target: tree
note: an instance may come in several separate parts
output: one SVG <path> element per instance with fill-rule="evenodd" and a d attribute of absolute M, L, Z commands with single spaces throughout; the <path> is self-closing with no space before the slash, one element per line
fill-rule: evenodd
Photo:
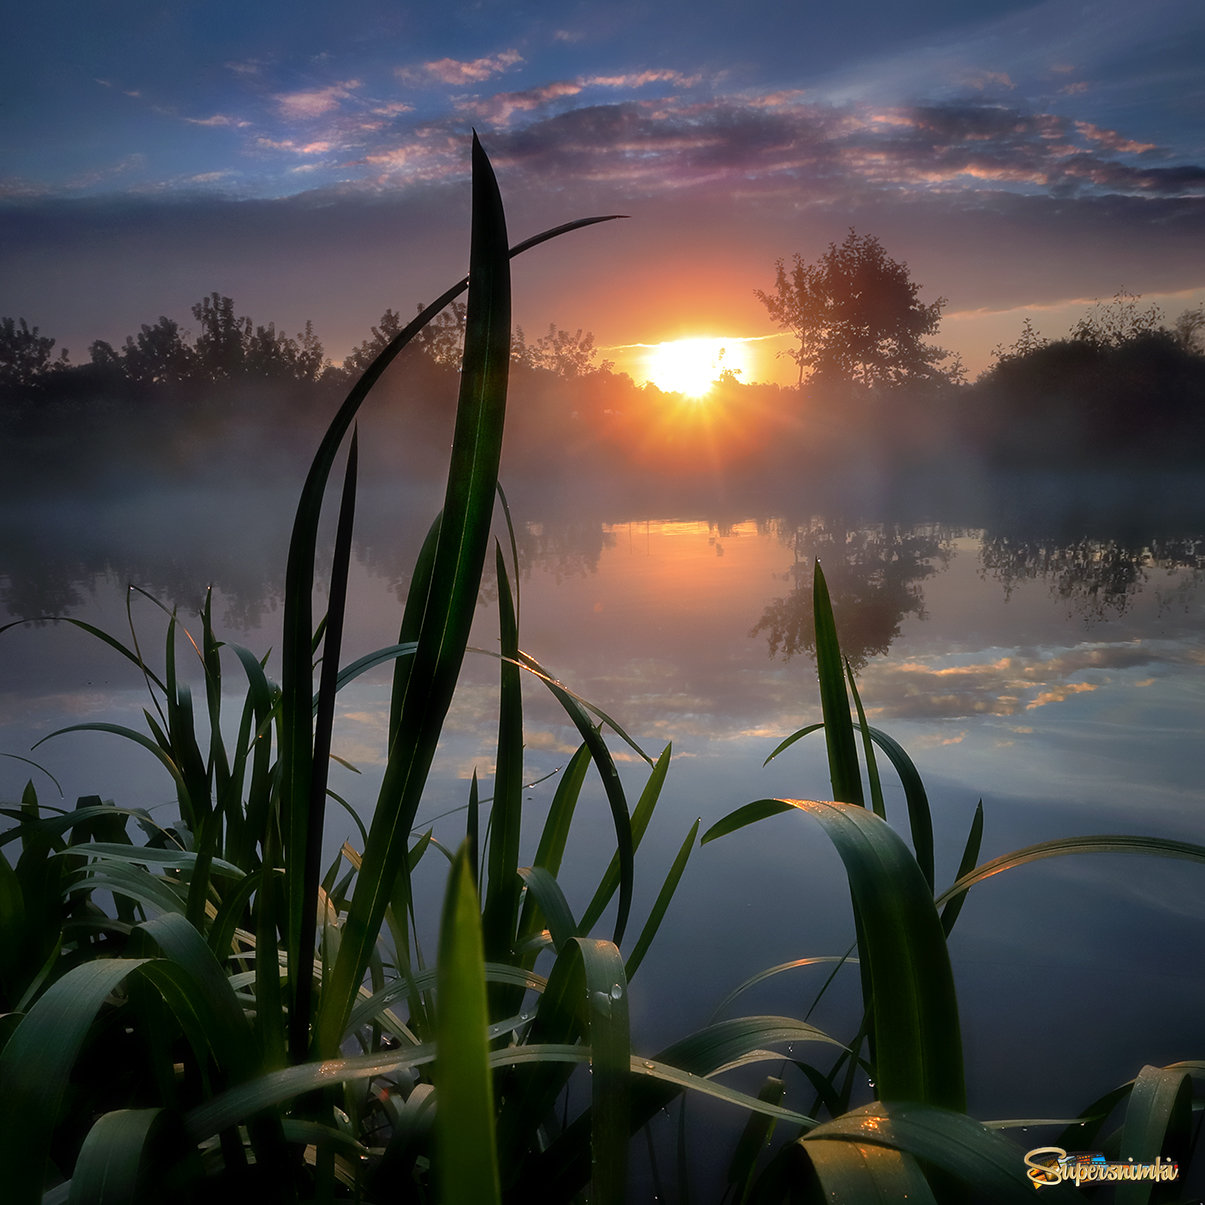
<path fill-rule="evenodd" d="M 251 318 L 235 316 L 232 299 L 214 292 L 192 307 L 193 316 L 200 324 L 200 331 L 195 341 L 194 348 L 198 373 L 204 380 L 221 380 L 239 376 L 243 371 L 253 333 Z"/>
<path fill-rule="evenodd" d="M 532 344 L 527 343 L 525 334 L 521 326 L 516 327 L 512 344 L 512 361 L 528 367 L 552 372 L 565 377 L 582 377 L 593 371 L 610 371 L 614 363 L 605 360 L 599 365 L 593 364 L 597 353 L 593 334 L 579 329 L 574 333 L 561 329 L 550 323 L 546 334 L 541 336 Z"/>
<path fill-rule="evenodd" d="M 137 336 L 127 336 L 121 360 L 129 380 L 145 384 L 172 384 L 186 379 L 193 373 L 196 358 L 178 324 L 173 320 L 162 315 L 154 326 L 143 324 Z M 116 354 L 110 345 L 98 340 L 91 348 L 92 363 L 100 367 L 110 366 Z"/>
<path fill-rule="evenodd" d="M 937 330 L 945 298 L 926 305 L 919 300 L 920 286 L 912 281 L 907 265 L 889 258 L 877 237 L 857 234 L 853 227 L 840 247 L 832 243 L 821 259 L 810 265 L 796 252 L 789 269 L 783 260 L 778 260 L 774 292 L 755 291 L 774 321 L 798 340 L 798 347 L 787 352 L 799 365 L 799 381 L 851 382 L 867 386 L 890 386 L 944 376 L 936 364 L 948 353 L 923 341 Z"/>
<path fill-rule="evenodd" d="M 1180 347 L 1189 353 L 1198 355 L 1205 354 L 1205 303 L 1193 309 L 1187 309 L 1180 314 L 1175 321 L 1172 330 L 1173 336 Z"/>
<path fill-rule="evenodd" d="M 0 319 L 0 387 L 18 388 L 30 385 L 52 369 L 66 365 L 67 352 L 64 348 L 56 361 L 51 361 L 51 353 L 56 341 L 51 337 L 40 335 L 38 326 L 30 328 L 24 318 L 15 319 L 8 317 Z"/>
<path fill-rule="evenodd" d="M 1163 318 L 1162 310 L 1153 303 L 1144 309 L 1140 309 L 1141 296 L 1120 288 L 1109 304 L 1097 300 L 1091 309 L 1071 329 L 1070 338 L 1101 348 L 1118 348 L 1131 341 L 1155 334 L 1161 329 Z"/>

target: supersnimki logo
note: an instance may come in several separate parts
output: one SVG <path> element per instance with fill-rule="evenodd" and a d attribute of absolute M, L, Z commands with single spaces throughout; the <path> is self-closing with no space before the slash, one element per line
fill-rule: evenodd
<path fill-rule="evenodd" d="M 1037 1188 L 1052 1186 L 1067 1181 L 1075 1182 L 1076 1187 L 1090 1183 L 1134 1181 L 1167 1182 L 1177 1180 L 1179 1173 L 1178 1163 L 1157 1157 L 1153 1163 L 1136 1163 L 1132 1160 L 1122 1161 L 1108 1161 L 1101 1152 L 1068 1152 L 1062 1148 L 1052 1146 L 1032 1149 L 1025 1156 L 1028 1176 Z"/>

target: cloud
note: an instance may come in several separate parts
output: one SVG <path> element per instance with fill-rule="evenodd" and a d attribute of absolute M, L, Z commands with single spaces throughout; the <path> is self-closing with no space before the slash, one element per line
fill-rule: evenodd
<path fill-rule="evenodd" d="M 250 126 L 250 122 L 243 119 L 236 118 L 223 114 L 215 114 L 207 118 L 193 118 L 185 117 L 183 120 L 190 124 L 207 127 L 245 128 Z"/>
<path fill-rule="evenodd" d="M 343 102 L 351 96 L 353 90 L 361 86 L 359 80 L 350 80 L 343 83 L 332 84 L 324 88 L 277 94 L 274 99 L 283 116 L 291 120 L 307 120 L 323 116 L 339 108 Z"/>
<path fill-rule="evenodd" d="M 568 82 L 554 82 L 540 87 L 516 92 L 500 93 L 487 99 L 465 101 L 461 106 L 462 111 L 469 112 L 482 119 L 500 125 L 508 124 L 515 113 L 528 112 L 542 108 L 553 101 L 577 95 L 582 91 L 582 85 Z"/>
<path fill-rule="evenodd" d="M 449 85 L 459 86 L 482 82 L 495 75 L 501 74 L 524 61 L 522 56 L 514 49 L 508 49 L 496 55 L 470 60 L 460 60 L 444 58 L 427 62 L 416 68 L 400 68 L 397 75 L 409 84 L 432 80 Z"/>
<path fill-rule="evenodd" d="M 1151 161 L 1158 148 L 1118 132 L 1044 112 L 977 99 L 895 108 L 850 103 L 838 108 L 783 94 L 753 98 L 731 97 L 694 101 L 671 97 L 579 106 L 554 115 L 540 112 L 551 100 L 576 96 L 579 84 L 557 84 L 470 103 L 465 108 L 502 126 L 514 125 L 516 116 L 531 113 L 531 120 L 499 135 L 509 164 L 562 181 L 604 181 L 642 191 L 671 192 L 698 185 L 730 182 L 745 191 L 792 189 L 799 201 L 837 199 L 865 189 L 946 192 L 993 197 L 1001 191 L 1064 197 L 1071 195 L 1197 196 L 1205 192 L 1205 166 Z M 1127 162 L 1131 155 L 1142 155 L 1142 163 Z"/>
<path fill-rule="evenodd" d="M 581 82 L 588 86 L 622 89 L 637 89 L 652 83 L 668 82 L 680 87 L 690 87 L 698 83 L 701 77 L 697 74 L 689 76 L 672 69 L 659 69 L 613 75 L 598 75 L 587 77 Z"/>

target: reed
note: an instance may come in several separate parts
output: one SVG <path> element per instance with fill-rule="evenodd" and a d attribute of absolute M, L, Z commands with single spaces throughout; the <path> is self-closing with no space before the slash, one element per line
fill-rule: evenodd
<path fill-rule="evenodd" d="M 451 851 L 414 824 L 462 665 L 495 523 L 510 344 L 510 260 L 521 251 L 605 217 L 567 224 L 511 249 L 494 172 L 474 139 L 471 271 L 401 332 L 354 385 L 319 446 L 299 502 L 289 550 L 279 689 L 256 654 L 218 639 L 207 599 L 192 648 L 204 695 L 196 702 L 176 652 L 185 628 L 168 612 L 161 663 L 144 654 L 131 611 L 128 641 L 71 619 L 138 669 L 150 695 L 145 731 L 90 723 L 153 754 L 173 782 L 180 819 L 161 827 L 145 812 L 85 797 L 70 811 L 45 806 L 30 785 L 0 831 L 0 1157 L 7 1202 L 209 1200 L 224 1192 L 262 1201 L 624 1201 L 632 1136 L 687 1093 L 729 1103 L 743 1126 L 718 1200 L 1032 1200 L 1019 1146 L 967 1115 L 958 1010 L 946 941 L 966 892 L 984 877 L 1046 857 L 1109 848 L 1205 861 L 1202 847 L 1128 836 L 1049 842 L 977 867 L 983 809 L 976 811 L 952 887 L 936 894 L 931 813 L 919 773 L 897 742 L 870 726 L 838 644 L 823 576 L 817 567 L 815 616 L 823 721 L 784 739 L 772 758 L 812 731 L 825 732 L 833 800 L 755 800 L 710 828 L 702 843 L 785 813 L 811 816 L 842 857 L 853 901 L 863 1010 L 838 1037 L 791 1016 L 722 1018 L 647 1058 L 632 1048 L 627 997 L 700 838 L 692 825 L 644 918 L 633 916 L 637 856 L 665 784 L 671 750 L 648 758 L 610 714 L 581 699 L 520 647 L 513 538 L 492 541 L 497 590 L 499 728 L 489 812 L 473 779 L 461 847 Z M 356 413 L 388 362 L 467 286 L 466 337 L 447 494 L 416 561 L 396 643 L 339 667 L 357 479 Z M 393 667 L 386 769 L 368 827 L 323 865 L 335 699 L 348 682 L 382 663 Z M 1186 1153 L 1193 1138 L 1193 1091 L 1205 1064 L 1150 1069 L 1084 1112 L 1094 1141 L 1142 1159 Z M 520 856 L 533 825 L 523 809 L 523 680 L 549 691 L 582 741 L 561 777 L 528 866 Z M 593 771 L 609 804 L 615 851 L 584 911 L 575 914 L 558 879 L 578 800 Z M 316 622 L 313 601 L 320 512 L 345 447 L 327 610 Z M 903 782 L 910 846 L 888 822 L 876 758 L 884 755 Z M 610 743 L 636 748 L 647 764 L 646 785 L 631 806 Z M 449 865 L 442 902 L 420 897 L 412 878 L 420 862 L 441 856 Z M 751 1093 L 720 1077 L 768 1063 L 774 1071 Z M 436 963 L 425 960 L 418 935 L 432 910 L 440 917 Z M 243 698 L 231 742 L 221 736 L 233 676 Z M 878 1100 L 858 1099 L 862 1072 L 878 1087 Z"/>

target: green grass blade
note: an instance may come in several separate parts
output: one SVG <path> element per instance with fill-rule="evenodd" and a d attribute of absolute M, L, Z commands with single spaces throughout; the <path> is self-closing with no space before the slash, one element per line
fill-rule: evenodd
<path fill-rule="evenodd" d="M 73 1170 L 68 1205 L 132 1205 L 149 1199 L 148 1173 L 144 1169 L 154 1129 L 160 1128 L 167 1115 L 162 1108 L 126 1108 L 103 1114 L 92 1126 L 85 1138 Z M 161 1192 L 166 1186 L 161 1182 L 155 1187 Z"/>
<path fill-rule="evenodd" d="M 670 764 L 672 745 L 667 745 L 655 763 L 625 832 L 621 817 L 617 808 L 617 800 L 611 800 L 617 835 L 617 848 L 579 924 L 579 933 L 588 933 L 598 921 L 618 886 L 620 893 L 615 942 L 619 944 L 626 923 L 631 893 L 630 876 L 634 878 L 634 852 L 638 849 L 660 796 Z M 609 771 L 618 783 L 618 774 L 608 754 Z"/>
<path fill-rule="evenodd" d="M 478 143 L 474 140 L 473 227 L 469 297 L 460 393 L 444 510 L 418 643 L 408 676 L 397 735 L 392 745 L 334 972 L 321 1002 L 316 1049 L 329 1056 L 338 1049 L 346 1020 L 370 958 L 396 876 L 406 856 L 408 837 L 459 673 L 476 604 L 491 518 L 500 456 L 510 350 L 509 260 L 503 211 L 493 171 Z"/>
<path fill-rule="evenodd" d="M 487 1029 L 488 1021 L 480 915 L 466 851 L 461 851 L 450 875 L 444 907 L 439 950 L 436 1087 L 438 1101 L 435 1123 L 436 1169 L 441 1201 L 448 1205 L 484 1205 L 501 1200 L 495 1140 L 492 1079 L 488 1059 Z"/>
<path fill-rule="evenodd" d="M 838 641 L 829 592 L 818 561 L 814 573 L 813 600 L 817 670 L 833 796 L 836 801 L 860 805 L 864 803 L 863 791 L 848 697 L 846 690 L 844 665 Z"/>
<path fill-rule="evenodd" d="M 637 941 L 625 964 L 625 971 L 628 981 L 632 979 L 656 936 L 694 847 L 701 819 L 696 819 L 683 842 L 665 879 Z"/>
<path fill-rule="evenodd" d="M 823 722 L 808 725 L 791 734 L 786 738 L 768 755 L 763 764 L 767 765 L 785 750 L 804 737 L 824 728 Z"/>
<path fill-rule="evenodd" d="M 792 970 L 815 965 L 828 965 L 838 967 L 847 964 L 857 964 L 858 960 L 848 955 L 841 956 L 820 956 L 797 959 L 765 969 L 748 978 L 726 995 L 714 1009 L 712 1013 L 713 1018 L 719 1017 L 740 995 L 758 984 L 778 975 Z"/>
<path fill-rule="evenodd" d="M 889 1105 L 876 1102 L 817 1127 L 799 1141 L 806 1147 L 814 1143 L 837 1140 L 859 1145 L 882 1146 L 906 1153 L 925 1164 L 936 1167 L 963 1185 L 968 1200 L 989 1201 L 996 1205 L 1032 1205 L 1035 1190 L 1025 1174 L 1023 1156 L 1019 1148 L 962 1113 L 916 1104 Z M 1079 1199 L 1073 1194 L 1054 1187 L 1042 1190 L 1040 1199 L 1054 1203 Z"/>
<path fill-rule="evenodd" d="M 1166 857 L 1205 863 L 1205 846 L 1164 838 L 1129 835 L 1103 834 L 1056 839 L 1029 846 L 994 859 L 963 876 L 936 899 L 939 907 L 963 894 L 971 887 L 1006 870 L 1051 857 L 1089 853 L 1128 853 Z"/>
<path fill-rule="evenodd" d="M 874 743 L 884 750 L 896 771 L 904 788 L 915 857 L 932 891 L 935 879 L 933 834 L 931 812 L 923 782 L 911 758 L 896 740 L 881 730 L 870 728 L 869 734 Z"/>
<path fill-rule="evenodd" d="M 132 959 L 101 959 L 80 965 L 52 984 L 18 1025 L 0 1054 L 0 1082 L 5 1086 L 0 1095 L 0 1166 L 5 1167 L 5 1195 L 10 1205 L 33 1205 L 40 1200 L 54 1127 L 61 1112 L 70 1073 L 94 1019 L 112 991 L 143 961 Z"/>
<path fill-rule="evenodd" d="M 626 1181 L 629 1129 L 629 1076 L 631 1059 L 627 984 L 620 952 L 613 943 L 578 939 L 584 973 L 588 1014 L 588 1032 L 591 1054 L 591 1151 L 592 1155 L 591 1202 L 621 1204 L 626 1200 Z"/>
<path fill-rule="evenodd" d="M 490 836 L 487 860 L 488 873 L 482 924 L 487 959 L 507 962 L 513 955 L 522 885 L 517 875 L 522 824 L 523 758 L 523 711 L 520 669 L 518 663 L 518 631 L 509 578 L 500 544 L 495 554 L 500 632 L 500 664 L 499 719 L 494 793 L 490 816 Z"/>
<path fill-rule="evenodd" d="M 533 864 L 545 868 L 554 876 L 559 872 L 572 823 L 573 816 L 591 759 L 588 745 L 581 744 L 564 770 L 558 783 L 540 839 Z"/>
<path fill-rule="evenodd" d="M 810 1138 L 798 1145 L 807 1157 L 819 1190 L 815 1200 L 829 1202 L 880 1202 L 884 1205 L 897 1202 L 914 1202 L 918 1205 L 936 1205 L 936 1198 L 916 1160 L 908 1154 L 889 1147 Z"/>
<path fill-rule="evenodd" d="M 874 751 L 872 734 L 857 687 L 852 667 L 847 659 L 844 660 L 846 678 L 849 692 L 853 700 L 857 717 L 857 729 L 862 741 L 863 754 L 867 770 L 867 783 L 870 791 L 872 811 L 882 819 L 886 819 L 886 812 L 877 760 Z"/>
<path fill-rule="evenodd" d="M 559 953 L 568 941 L 576 935 L 577 929 L 570 907 L 555 877 L 543 867 L 534 866 L 520 868 L 518 873 L 526 887 L 531 904 L 532 926 L 542 920 L 548 929 L 554 950 Z"/>
<path fill-rule="evenodd" d="M 978 859 L 982 843 L 984 816 L 982 799 L 977 805 L 955 880 L 960 880 L 972 872 Z M 943 931 L 949 936 L 965 901 L 965 893 L 960 893 L 946 903 L 941 913 Z"/>
<path fill-rule="evenodd" d="M 749 1118 L 739 1138 L 727 1171 L 727 1181 L 730 1193 L 740 1194 L 736 1199 L 743 1201 L 748 1193 L 759 1155 L 768 1145 L 774 1124 L 773 1120 L 761 1113 L 752 1113 Z M 759 1090 L 758 1099 L 764 1103 L 780 1105 L 785 1096 L 785 1082 L 777 1077 L 768 1075 Z"/>
<path fill-rule="evenodd" d="M 701 845 L 705 844 L 752 824 L 773 816 L 789 812 L 795 805 L 790 801 L 774 799 L 761 799 L 742 806 L 715 823 L 706 831 L 700 840 Z"/>
<path fill-rule="evenodd" d="M 1178 1068 L 1145 1066 L 1136 1078 L 1128 1100 L 1122 1129 L 1119 1155 L 1121 1159 L 1131 1159 L 1138 1164 L 1154 1164 L 1157 1158 L 1185 1165 L 1191 1152 L 1193 1133 L 1191 1079 L 1187 1072 Z M 1150 1181 L 1124 1181 L 1115 1188 L 1115 1205 L 1146 1205 L 1151 1200 L 1154 1183 Z"/>
<path fill-rule="evenodd" d="M 313 968 L 327 787 L 333 731 L 339 660 L 341 654 L 354 521 L 358 460 L 358 431 L 353 430 L 347 457 L 330 580 L 321 669 L 314 725 L 314 744 L 308 805 L 303 812 L 293 807 L 285 813 L 288 825 L 285 870 L 287 906 L 287 961 L 290 989 L 289 1042 L 292 1059 L 300 1061 L 309 1047 L 313 993 Z"/>
<path fill-rule="evenodd" d="M 815 816 L 833 842 L 846 870 L 859 927 L 861 970 L 871 986 L 876 1080 L 883 1100 L 908 1100 L 962 1109 L 965 1099 L 957 1005 L 945 939 L 928 885 L 906 845 L 883 820 L 861 807 L 809 800 L 762 800 L 743 807 L 705 833 L 704 842 L 747 823 L 793 807 Z"/>

